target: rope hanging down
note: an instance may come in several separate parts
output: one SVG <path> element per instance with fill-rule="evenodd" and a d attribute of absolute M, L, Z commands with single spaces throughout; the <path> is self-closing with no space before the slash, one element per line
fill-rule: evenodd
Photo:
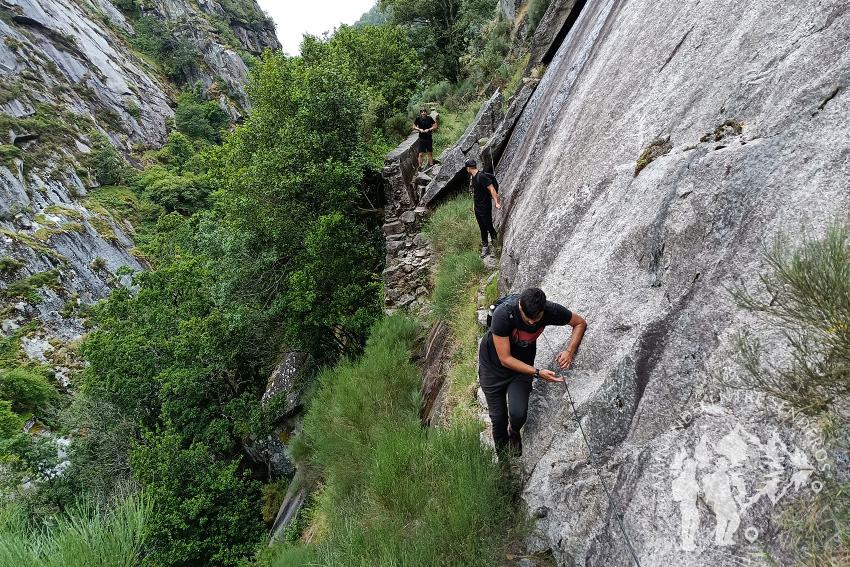
<path fill-rule="evenodd" d="M 605 491 L 611 507 L 613 511 L 631 554 L 637 567 L 641 567 L 635 551 L 626 531 L 617 507 L 607 486 L 601 474 L 601 468 L 598 464 L 592 449 L 587 438 L 567 384 L 566 372 L 560 376 L 555 376 L 562 378 L 573 414 L 588 450 L 592 467 L 596 473 Z M 550 349 L 552 345 L 543 337 Z"/>

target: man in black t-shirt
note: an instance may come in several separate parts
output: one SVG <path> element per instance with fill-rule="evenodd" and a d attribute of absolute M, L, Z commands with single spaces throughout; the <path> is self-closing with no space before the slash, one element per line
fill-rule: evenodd
<path fill-rule="evenodd" d="M 414 129 L 419 132 L 419 137 L 418 141 L 419 147 L 418 163 L 420 170 L 422 166 L 422 158 L 424 153 L 428 152 L 428 166 L 434 166 L 433 155 L 433 149 L 432 132 L 437 129 L 436 121 L 428 115 L 426 109 L 422 108 L 419 115 L 414 121 Z"/>
<path fill-rule="evenodd" d="M 497 209 L 501 210 L 494 176 L 485 172 L 478 170 L 476 160 L 468 159 L 465 163 L 466 170 L 472 175 L 470 186 L 473 198 L 473 210 L 481 233 L 482 245 L 481 257 L 485 256 L 489 253 L 488 240 L 488 234 L 494 243 L 497 236 L 492 220 L 492 212 L 491 197 L 495 204 Z"/>
<path fill-rule="evenodd" d="M 547 300 L 544 292 L 537 288 L 528 288 L 516 299 L 506 301 L 495 309 L 490 329 L 481 341 L 479 351 L 479 381 L 486 398 L 492 425 L 493 436 L 497 450 L 502 451 L 509 445 L 519 455 L 522 451 L 520 430 L 526 421 L 529 397 L 534 376 L 552 382 L 560 382 L 565 379 L 556 377 L 555 371 L 535 368 L 536 341 L 547 325 L 570 325 L 573 329 L 569 343 L 565 350 L 556 354 L 555 361 L 564 370 L 569 368 L 587 327 L 585 320 L 565 307 Z"/>

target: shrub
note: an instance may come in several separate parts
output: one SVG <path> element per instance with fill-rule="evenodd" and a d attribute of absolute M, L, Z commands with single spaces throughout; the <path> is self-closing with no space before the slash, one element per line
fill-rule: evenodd
<path fill-rule="evenodd" d="M 49 384 L 44 376 L 35 372 L 20 367 L 9 370 L 0 371 L 0 399 L 10 401 L 12 410 L 19 414 L 33 413 L 37 414 L 43 411 L 56 393 L 55 388 Z"/>
<path fill-rule="evenodd" d="M 785 240 L 778 237 L 764 255 L 773 272 L 761 276 L 762 292 L 758 297 L 742 291 L 736 292 L 736 298 L 743 307 L 760 313 L 773 329 L 781 335 L 794 354 L 791 365 L 783 367 L 760 357 L 760 345 L 758 339 L 744 335 L 739 336 L 741 361 L 747 372 L 747 386 L 760 390 L 790 403 L 793 407 L 813 413 L 844 406 L 850 399 L 850 281 L 850 225 L 835 222 L 829 226 L 825 238 L 817 240 L 807 236 L 799 247 L 792 249 Z"/>
<path fill-rule="evenodd" d="M 824 427 L 824 438 L 838 445 L 836 453 L 847 454 L 850 445 L 848 416 L 845 409 L 850 398 L 850 223 L 836 221 L 829 225 L 823 238 L 816 239 L 807 234 L 798 246 L 791 246 L 786 239 L 778 237 L 764 253 L 771 272 L 761 275 L 761 288 L 756 296 L 739 289 L 734 294 L 741 306 L 759 314 L 773 338 L 779 339 L 791 359 L 777 362 L 776 357 L 762 358 L 760 341 L 745 332 L 738 336 L 739 359 L 746 373 L 740 386 L 761 391 L 785 401 L 796 411 L 814 416 Z M 797 497 L 783 516 L 789 535 L 787 549 L 801 565 L 843 565 L 850 554 L 850 486 L 845 475 L 831 472 L 833 465 L 841 467 L 839 457 L 832 463 L 828 461 L 817 468 L 823 473 L 823 489 L 812 497 Z"/>
<path fill-rule="evenodd" d="M 175 123 L 178 130 L 189 138 L 201 140 L 211 143 L 218 143 L 222 140 L 221 132 L 229 123 L 228 119 L 215 102 L 205 101 L 196 93 L 184 92 L 177 98 L 177 108 L 175 112 Z"/>
<path fill-rule="evenodd" d="M 145 536 L 151 547 L 142 564 L 146 566 L 234 566 L 243 558 L 252 553 L 263 537 L 265 529 L 261 521 L 259 484 L 238 473 L 239 465 L 238 459 L 228 463 L 215 459 L 208 448 L 200 443 L 194 443 L 187 450 L 181 447 L 179 435 L 170 430 L 160 434 L 148 433 L 144 438 L 144 442 L 131 452 L 131 463 L 136 479 L 151 498 L 152 513 L 145 527 Z"/>

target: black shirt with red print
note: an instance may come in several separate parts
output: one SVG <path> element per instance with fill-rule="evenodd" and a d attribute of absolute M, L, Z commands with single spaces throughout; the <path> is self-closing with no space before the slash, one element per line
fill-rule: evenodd
<path fill-rule="evenodd" d="M 518 300 L 512 302 L 506 302 L 498 306 L 493 314 L 491 327 L 480 343 L 479 360 L 482 371 L 482 376 L 486 375 L 488 380 L 506 381 L 518 378 L 532 379 L 531 375 L 520 374 L 502 365 L 495 348 L 493 335 L 509 338 L 511 356 L 533 367 L 536 354 L 536 341 L 547 325 L 563 326 L 568 324 L 572 317 L 572 311 L 561 305 L 547 300 L 543 316 L 536 324 L 528 325 L 523 319 L 517 306 Z"/>

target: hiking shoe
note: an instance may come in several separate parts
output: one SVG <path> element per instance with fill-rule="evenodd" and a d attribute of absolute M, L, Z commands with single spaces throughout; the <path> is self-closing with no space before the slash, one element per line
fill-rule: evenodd
<path fill-rule="evenodd" d="M 484 245 L 481 250 L 480 256 L 482 258 L 486 257 L 489 253 L 489 247 L 486 245 Z"/>
<path fill-rule="evenodd" d="M 519 432 L 514 432 L 509 422 L 508 431 L 510 447 L 516 456 L 522 456 L 522 445 L 521 436 Z"/>

